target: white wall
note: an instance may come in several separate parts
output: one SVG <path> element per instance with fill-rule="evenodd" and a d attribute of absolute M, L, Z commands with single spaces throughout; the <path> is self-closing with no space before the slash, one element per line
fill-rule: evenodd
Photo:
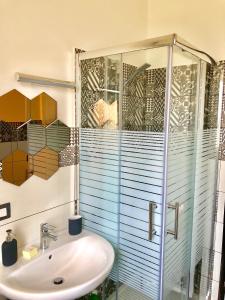
<path fill-rule="evenodd" d="M 114 45 L 146 38 L 147 34 L 147 0 L 37 0 L 0 0 L 0 41 L 1 45 L 0 56 L 0 95 L 14 88 L 31 98 L 44 91 L 58 101 L 58 117 L 69 126 L 73 125 L 73 114 L 74 92 L 59 88 L 49 88 L 27 84 L 16 83 L 14 75 L 16 71 L 67 80 L 74 80 L 73 55 L 73 48 L 75 47 L 87 50 Z M 60 227 L 67 226 L 67 216 L 71 214 L 73 205 L 64 203 L 73 200 L 73 168 L 67 167 L 61 169 L 47 181 L 33 176 L 20 187 L 14 186 L 0 180 L 0 204 L 10 201 L 12 205 L 12 218 L 0 223 L 0 243 L 4 240 L 6 228 L 14 228 L 20 245 L 27 244 L 39 237 L 39 224 L 44 221 L 48 221 Z M 38 212 L 38 215 L 14 222 L 5 226 L 1 225 Z M 57 205 L 63 205 L 53 209 Z"/>
<path fill-rule="evenodd" d="M 188 0 L 190 1 L 182 0 L 157 0 L 159 1 L 149 0 L 149 4 L 148 11 L 149 15 L 148 26 L 148 30 L 149 38 L 172 33 L 176 33 L 195 46 L 207 52 L 213 56 L 218 60 L 225 59 L 225 19 L 224 15 L 225 11 L 225 0 Z"/>

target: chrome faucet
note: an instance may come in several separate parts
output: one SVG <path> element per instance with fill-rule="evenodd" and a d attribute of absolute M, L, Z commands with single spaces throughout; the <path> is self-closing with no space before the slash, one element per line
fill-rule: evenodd
<path fill-rule="evenodd" d="M 51 225 L 47 223 L 42 223 L 40 226 L 40 249 L 43 250 L 47 249 L 49 247 L 50 239 L 54 240 L 55 241 L 57 240 L 57 236 L 51 232 L 55 229 L 55 226 Z"/>

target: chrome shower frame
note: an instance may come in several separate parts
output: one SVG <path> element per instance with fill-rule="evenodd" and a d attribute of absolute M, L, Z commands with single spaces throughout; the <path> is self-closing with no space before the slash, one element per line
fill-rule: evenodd
<path fill-rule="evenodd" d="M 75 61 L 76 105 L 76 128 L 81 126 L 80 114 L 81 110 L 80 106 L 81 100 L 81 88 L 80 65 L 80 61 L 95 58 L 137 51 L 164 47 L 168 48 L 167 68 L 166 75 L 166 90 L 165 101 L 164 124 L 164 154 L 163 161 L 164 165 L 163 176 L 163 196 L 162 215 L 166 217 L 167 205 L 167 186 L 168 164 L 168 155 L 170 120 L 171 87 L 172 80 L 173 52 L 174 46 L 176 46 L 184 51 L 187 51 L 193 55 L 206 62 L 215 65 L 216 63 L 215 59 L 205 52 L 198 49 L 181 38 L 176 33 L 155 38 L 147 39 L 145 40 L 122 45 L 98 50 L 93 50 L 80 53 L 75 52 Z M 165 252 L 164 245 L 166 233 L 166 218 L 162 218 L 161 250 L 160 253 L 161 262 L 160 271 L 160 300 L 163 300 L 163 290 L 164 274 L 163 270 L 164 262 L 164 256 Z M 77 167 L 76 197 L 79 201 L 79 167 Z"/>

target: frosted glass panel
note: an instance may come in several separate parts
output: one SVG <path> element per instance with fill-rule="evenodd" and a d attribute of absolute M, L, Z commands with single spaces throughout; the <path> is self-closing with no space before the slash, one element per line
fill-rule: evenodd
<path fill-rule="evenodd" d="M 179 300 L 187 299 L 189 282 L 189 274 L 191 258 L 192 232 L 195 175 L 196 137 L 196 118 L 198 107 L 198 71 L 200 60 L 193 56 L 187 53 L 183 53 L 180 49 L 174 47 L 171 86 L 170 112 L 169 127 L 167 188 L 166 211 L 166 227 L 164 273 L 164 295 L 163 299 L 172 300 L 175 298 Z"/>
<path fill-rule="evenodd" d="M 111 281 L 118 283 L 118 295 L 130 300 L 143 299 L 158 300 L 160 285 L 160 267 L 162 202 L 164 136 L 163 132 L 166 71 L 167 48 L 140 51 L 107 57 L 103 57 L 87 60 L 81 62 L 81 79 L 82 83 L 81 100 L 80 158 L 80 212 L 84 218 L 84 228 L 94 231 L 109 240 L 114 247 L 117 257 L 114 267 L 109 277 Z M 149 240 L 149 228 L 151 222 L 154 233 L 151 240 Z M 153 215 L 149 214 L 150 203 L 155 203 Z M 107 295 L 107 299 L 115 299 L 116 295 L 115 291 L 111 295 Z"/>
<path fill-rule="evenodd" d="M 81 117 L 80 140 L 80 200 L 79 204 L 80 212 L 84 219 L 84 228 L 93 231 L 107 239 L 115 249 L 116 259 L 111 273 L 100 290 L 104 291 L 102 299 L 113 300 L 184 300 L 196 297 L 205 297 L 211 287 L 207 277 L 210 269 L 210 256 L 217 161 L 217 146 L 218 136 L 216 126 L 218 108 L 217 103 L 218 87 L 210 77 L 214 71 L 207 64 L 195 56 L 174 46 L 173 49 L 171 74 L 168 66 L 168 47 L 151 49 L 83 60 L 81 62 Z M 167 103 L 169 111 L 169 124 L 167 124 L 166 111 Z"/>

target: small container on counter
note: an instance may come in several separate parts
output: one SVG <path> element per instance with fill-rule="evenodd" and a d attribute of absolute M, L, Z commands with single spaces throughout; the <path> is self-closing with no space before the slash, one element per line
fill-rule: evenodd
<path fill-rule="evenodd" d="M 4 266 L 10 266 L 16 263 L 18 257 L 17 250 L 17 241 L 14 237 L 10 228 L 9 230 L 5 231 L 7 232 L 7 236 L 5 242 L 3 242 L 2 247 L 2 262 Z"/>
<path fill-rule="evenodd" d="M 24 259 L 29 260 L 30 260 L 38 255 L 38 247 L 34 246 L 27 246 L 23 249 L 22 254 Z"/>
<path fill-rule="evenodd" d="M 71 217 L 68 219 L 68 230 L 70 235 L 77 235 L 81 233 L 82 231 L 82 217 L 80 215 L 76 215 Z"/>

